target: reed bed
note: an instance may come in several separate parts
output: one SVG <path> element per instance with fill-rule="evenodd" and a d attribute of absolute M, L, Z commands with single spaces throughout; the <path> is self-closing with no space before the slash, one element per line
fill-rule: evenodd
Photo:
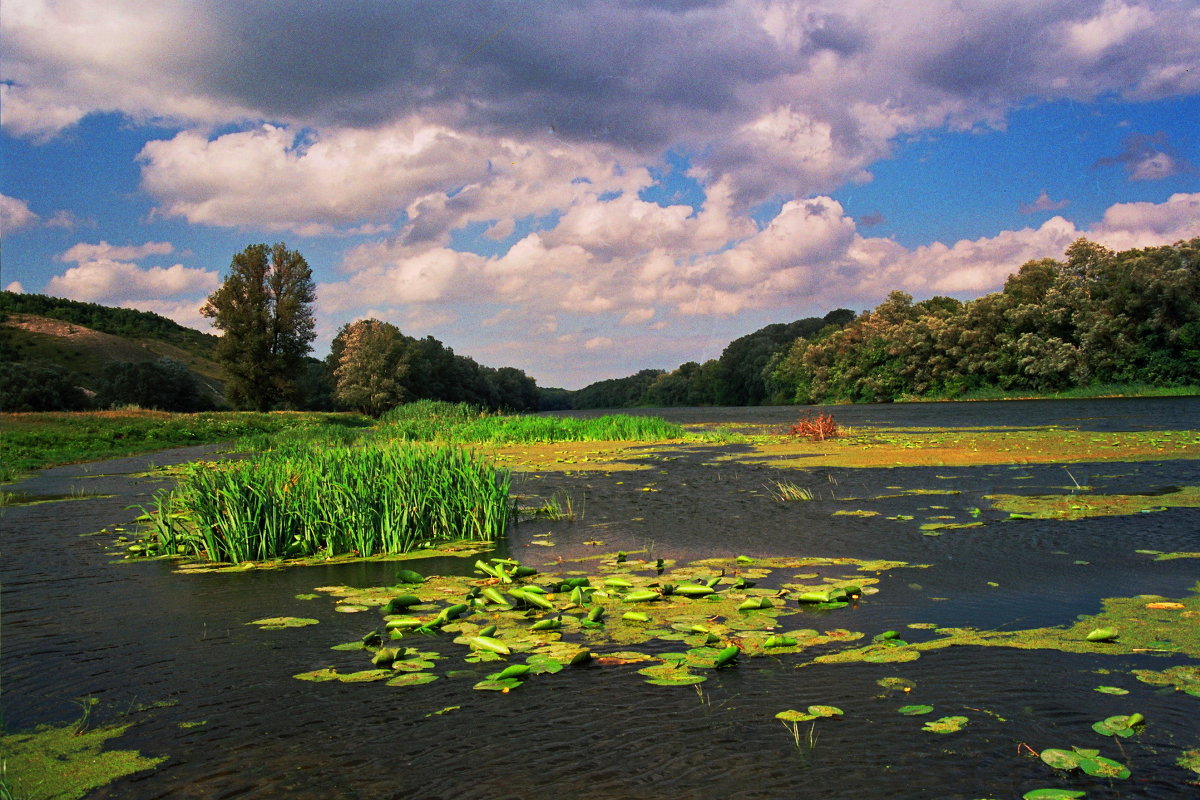
<path fill-rule="evenodd" d="M 469 405 L 426 401 L 401 406 L 385 414 L 377 431 L 377 436 L 407 441 L 439 441 L 465 443 L 528 444 L 568 441 L 653 441 L 682 438 L 685 434 L 682 427 L 654 417 L 617 414 L 585 419 L 570 417 L 490 414 Z"/>
<path fill-rule="evenodd" d="M 219 562 L 353 554 L 361 556 L 402 553 L 439 541 L 464 539 L 491 542 L 503 536 L 513 512 L 508 472 L 459 447 L 377 443 L 367 447 L 318 446 L 298 443 L 238 461 L 196 463 L 185 467 L 176 486 L 155 496 L 155 511 L 149 515 L 160 552 L 198 557 Z"/>

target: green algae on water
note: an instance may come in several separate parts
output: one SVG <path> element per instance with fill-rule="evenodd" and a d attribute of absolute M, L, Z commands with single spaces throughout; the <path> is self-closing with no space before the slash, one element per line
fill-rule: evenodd
<path fill-rule="evenodd" d="M 60 727 L 41 727 L 30 733 L 13 733 L 0 736 L 0 753 L 4 753 L 5 779 L 12 797 L 30 800 L 70 800 L 83 797 L 89 792 L 127 775 L 155 768 L 167 757 L 147 757 L 134 750 L 103 750 L 105 743 L 123 734 L 131 725 L 111 726 L 78 733 L 76 724 Z"/>

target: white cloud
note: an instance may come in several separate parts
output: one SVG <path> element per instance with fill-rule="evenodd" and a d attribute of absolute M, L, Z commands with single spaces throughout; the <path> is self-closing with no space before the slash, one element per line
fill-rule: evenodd
<path fill-rule="evenodd" d="M 13 281 L 5 286 L 5 291 L 16 293 L 23 293 L 24 291 L 23 285 L 18 281 Z"/>
<path fill-rule="evenodd" d="M 185 267 L 178 263 L 168 268 L 154 267 L 143 269 L 132 263 L 103 259 L 84 262 L 51 278 L 46 287 L 47 292 L 53 295 L 84 301 L 122 301 L 137 302 L 128 298 L 157 298 L 188 293 L 211 292 L 219 285 L 218 274 L 213 271 Z"/>
<path fill-rule="evenodd" d="M 1065 199 L 1057 201 L 1052 200 L 1047 191 L 1042 190 L 1036 199 L 1031 203 L 1023 203 L 1019 205 L 1019 212 L 1028 214 L 1061 209 L 1069 205 L 1069 201 Z"/>
<path fill-rule="evenodd" d="M 152 312 L 171 319 L 181 325 L 210 333 L 219 333 L 212 325 L 212 320 L 203 316 L 200 311 L 204 301 L 188 300 L 177 301 L 142 298 L 118 302 L 120 307 Z"/>
<path fill-rule="evenodd" d="M 0 194 L 0 231 L 7 235 L 26 227 L 32 226 L 38 222 L 38 216 L 30 210 L 26 202 L 19 199 Z"/>
<path fill-rule="evenodd" d="M 57 257 L 61 261 L 73 261 L 79 263 L 100 260 L 117 260 L 124 261 L 139 260 L 149 255 L 167 255 L 174 251 L 173 245 L 166 242 L 150 242 L 140 245 L 114 246 L 103 240 L 96 244 L 78 243 Z"/>

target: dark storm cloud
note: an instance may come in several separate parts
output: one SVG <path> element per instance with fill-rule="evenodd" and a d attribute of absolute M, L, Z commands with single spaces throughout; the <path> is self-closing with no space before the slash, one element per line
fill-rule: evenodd
<path fill-rule="evenodd" d="M 226 46 L 224 63 L 212 65 L 214 88 L 231 101 L 278 117 L 370 126 L 416 111 L 445 121 L 519 133 L 551 129 L 565 138 L 613 140 L 628 145 L 664 142 L 676 127 L 738 110 L 739 89 L 784 74 L 790 67 L 773 42 L 754 22 L 723 3 L 630 4 L 597 0 L 585 3 L 414 2 L 391 4 L 273 2 L 217 6 Z"/>

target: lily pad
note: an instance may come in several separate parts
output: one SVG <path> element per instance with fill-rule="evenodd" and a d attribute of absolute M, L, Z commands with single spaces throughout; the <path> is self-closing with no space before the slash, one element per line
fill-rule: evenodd
<path fill-rule="evenodd" d="M 969 721 L 968 717 L 962 716 L 947 716 L 925 723 L 922 729 L 926 731 L 941 734 L 947 734 L 960 731 Z"/>
<path fill-rule="evenodd" d="M 395 677 L 387 681 L 387 686 L 411 686 L 427 684 L 437 680 L 439 676 L 432 673 L 424 672 L 410 672 Z"/>
<path fill-rule="evenodd" d="M 1101 693 L 1113 695 L 1125 695 L 1130 694 L 1128 690 L 1122 688 L 1111 686 L 1105 686 L 1104 685 L 1095 687 L 1094 691 Z"/>
<path fill-rule="evenodd" d="M 1144 718 L 1140 713 L 1131 715 L 1115 715 L 1094 723 L 1092 727 L 1095 732 L 1106 736 L 1113 735 L 1125 738 L 1132 736 L 1136 732 L 1135 728 L 1144 723 Z"/>
<path fill-rule="evenodd" d="M 775 714 L 775 717 L 786 722 L 802 722 L 817 719 L 816 715 L 795 710 L 790 709 Z"/>
<path fill-rule="evenodd" d="M 506 693 L 513 689 L 520 687 L 522 682 L 514 678 L 508 678 L 499 680 L 486 680 L 476 683 L 472 689 L 483 691 L 496 691 Z"/>
<path fill-rule="evenodd" d="M 247 623 L 249 625 L 257 625 L 263 630 L 276 630 L 288 628 L 293 628 L 319 624 L 318 620 L 309 618 L 289 617 L 275 617 L 255 620 Z"/>
<path fill-rule="evenodd" d="M 1027 792 L 1022 795 L 1023 800 L 1075 800 L 1086 797 L 1086 793 L 1082 791 L 1051 788 L 1040 788 Z"/>
<path fill-rule="evenodd" d="M 916 704 L 914 705 L 907 705 L 897 709 L 898 713 L 907 716 L 917 716 L 931 713 L 935 708 L 931 705 Z"/>
<path fill-rule="evenodd" d="M 818 717 L 834 718 L 843 716 L 844 712 L 840 708 L 826 705 L 810 705 L 807 710 L 809 714 Z"/>

